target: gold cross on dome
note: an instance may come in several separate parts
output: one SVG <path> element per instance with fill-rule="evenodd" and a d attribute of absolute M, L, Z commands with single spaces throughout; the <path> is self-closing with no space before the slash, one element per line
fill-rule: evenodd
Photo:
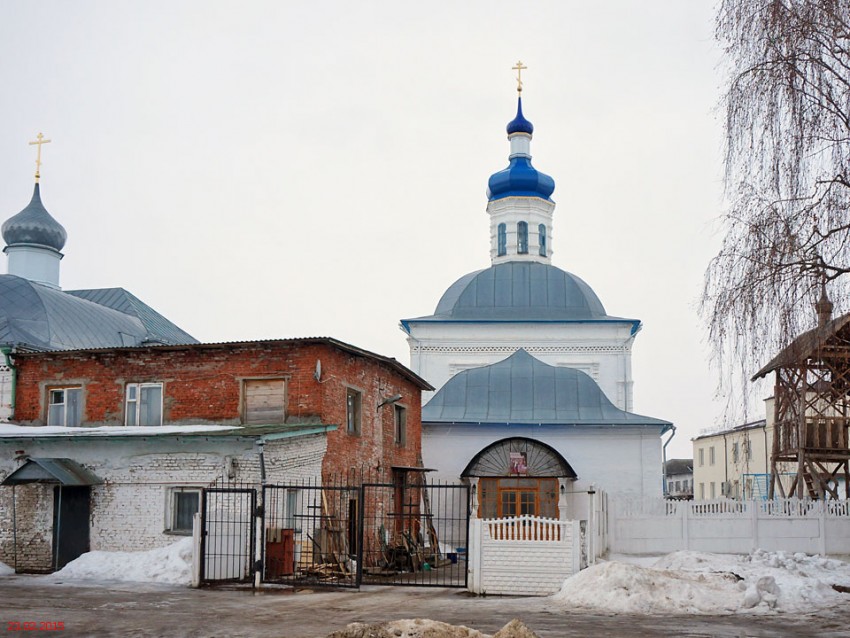
<path fill-rule="evenodd" d="M 517 71 L 517 79 L 516 77 L 518 83 L 517 88 L 518 93 L 522 93 L 522 85 L 521 74 L 522 70 L 526 70 L 528 68 L 519 60 L 516 65 L 511 68 Z"/>
<path fill-rule="evenodd" d="M 52 141 L 48 139 L 44 139 L 43 133 L 39 132 L 36 141 L 30 141 L 28 145 L 37 145 L 38 149 L 36 163 L 36 167 L 35 180 L 37 184 L 40 177 L 41 153 L 41 146 Z"/>

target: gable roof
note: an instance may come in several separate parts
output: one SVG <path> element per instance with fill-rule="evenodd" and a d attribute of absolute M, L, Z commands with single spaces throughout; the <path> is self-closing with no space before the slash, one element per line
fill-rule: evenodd
<path fill-rule="evenodd" d="M 125 289 L 119 288 L 85 289 L 67 291 L 67 294 L 96 303 L 102 306 L 116 310 L 124 314 L 137 317 L 147 331 L 146 341 L 151 342 L 172 343 L 199 343 L 196 339 L 149 306 Z"/>
<path fill-rule="evenodd" d="M 549 365 L 535 358 L 522 348 L 506 359 L 491 365 L 463 371 L 451 378 L 422 409 L 422 423 L 548 424 L 594 426 L 644 426 L 659 427 L 661 434 L 673 426 L 670 422 L 627 412 L 616 407 L 607 397 L 595 381 L 585 373 L 575 369 Z"/>
<path fill-rule="evenodd" d="M 842 348 L 842 356 L 845 356 L 850 348 L 850 330 L 844 330 L 850 323 L 850 312 L 832 320 L 823 325 L 803 333 L 796 338 L 751 378 L 754 381 L 779 368 L 797 366 L 802 362 L 816 355 L 819 357 L 828 358 L 831 350 L 837 347 Z"/>

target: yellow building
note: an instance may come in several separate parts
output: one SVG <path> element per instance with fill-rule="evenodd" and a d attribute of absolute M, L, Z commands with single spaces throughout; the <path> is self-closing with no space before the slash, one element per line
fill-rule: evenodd
<path fill-rule="evenodd" d="M 719 431 L 702 434 L 693 439 L 694 500 L 708 500 L 718 498 L 727 498 L 747 500 L 768 498 L 771 453 L 774 433 L 774 414 L 773 397 L 766 400 L 766 418 Z M 789 483 L 794 468 L 788 468 L 787 472 L 783 471 L 780 480 L 785 484 Z"/>

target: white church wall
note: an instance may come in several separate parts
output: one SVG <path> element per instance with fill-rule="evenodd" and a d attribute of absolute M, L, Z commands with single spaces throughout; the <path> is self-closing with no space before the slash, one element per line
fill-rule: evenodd
<path fill-rule="evenodd" d="M 581 503 L 591 483 L 609 493 L 645 497 L 658 497 L 662 495 L 661 439 L 657 429 L 619 428 L 615 430 L 570 428 L 562 426 L 521 426 L 428 424 L 423 426 L 422 454 L 425 467 L 438 469 L 428 477 L 448 481 L 457 481 L 465 468 L 476 454 L 496 441 L 515 436 L 535 439 L 549 445 L 558 451 L 576 472 L 578 479 L 572 490 L 581 493 L 574 502 Z"/>
<path fill-rule="evenodd" d="M 15 246 L 6 248 L 8 259 L 8 273 L 57 289 L 59 288 L 60 274 L 60 260 L 63 256 L 55 251 L 34 246 Z"/>
<path fill-rule="evenodd" d="M 452 377 L 463 370 L 492 364 L 505 359 L 520 347 L 547 364 L 578 369 L 592 377 L 615 406 L 626 411 L 632 410 L 632 380 L 631 352 L 634 339 L 631 323 L 546 323 L 546 331 L 541 330 L 540 325 L 531 323 L 484 323 L 466 324 L 434 322 L 411 323 L 409 342 L 411 358 L 411 369 L 439 389 Z M 423 392 L 423 404 L 435 393 Z"/>

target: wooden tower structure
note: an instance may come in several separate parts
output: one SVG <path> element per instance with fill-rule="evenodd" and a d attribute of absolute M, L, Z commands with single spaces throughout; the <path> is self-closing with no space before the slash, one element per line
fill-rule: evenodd
<path fill-rule="evenodd" d="M 775 373 L 774 405 L 774 426 L 771 456 L 770 496 L 822 499 L 850 498 L 850 447 L 848 443 L 848 426 L 850 422 L 850 313 L 831 320 L 832 305 L 824 294 L 816 305 L 819 322 L 818 327 L 800 335 L 754 376 L 753 380 Z M 782 473 L 792 473 L 793 477 L 788 492 L 779 478 Z"/>

